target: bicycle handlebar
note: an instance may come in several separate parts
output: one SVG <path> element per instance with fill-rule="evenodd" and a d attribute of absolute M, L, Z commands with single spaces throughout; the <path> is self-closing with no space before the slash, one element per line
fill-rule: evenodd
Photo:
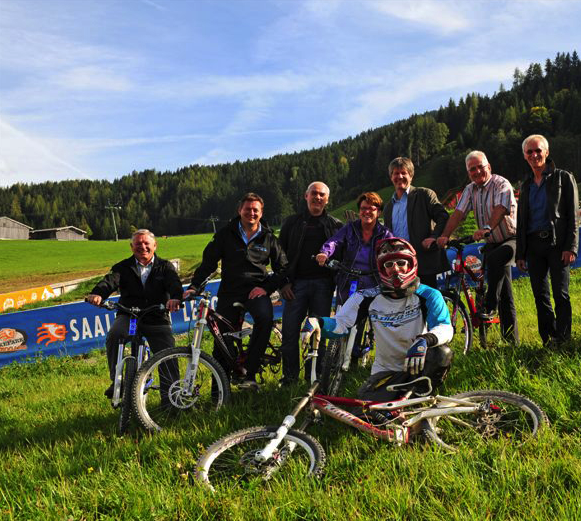
<path fill-rule="evenodd" d="M 329 269 L 336 271 L 340 271 L 347 274 L 357 276 L 359 277 L 372 275 L 378 273 L 378 270 L 363 270 L 351 268 L 348 267 L 339 261 L 334 259 L 327 259 L 323 266 Z M 316 256 L 310 257 L 315 261 Z"/>
<path fill-rule="evenodd" d="M 138 307 L 127 307 L 120 303 L 109 300 L 103 300 L 98 307 L 104 308 L 112 311 L 117 310 L 125 312 L 135 316 L 139 315 L 143 316 L 153 311 L 161 311 L 166 309 L 166 306 L 163 304 L 155 304 L 142 309 Z M 89 302 L 88 301 L 85 297 L 85 302 Z"/>

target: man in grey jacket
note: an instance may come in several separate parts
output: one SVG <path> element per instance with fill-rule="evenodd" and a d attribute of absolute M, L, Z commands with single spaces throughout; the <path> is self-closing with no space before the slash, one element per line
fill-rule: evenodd
<path fill-rule="evenodd" d="M 414 166 L 410 158 L 398 157 L 391 161 L 388 168 L 390 178 L 395 188 L 394 194 L 390 201 L 386 204 L 384 212 L 384 223 L 396 237 L 400 237 L 410 242 L 416 251 L 419 268 L 418 273 L 422 283 L 437 289 L 437 274 L 449 270 L 449 264 L 444 251 L 436 248 L 429 249 L 442 232 L 448 220 L 448 213 L 444 207 L 439 201 L 435 192 L 427 188 L 415 187 L 411 185 L 414 174 Z"/>

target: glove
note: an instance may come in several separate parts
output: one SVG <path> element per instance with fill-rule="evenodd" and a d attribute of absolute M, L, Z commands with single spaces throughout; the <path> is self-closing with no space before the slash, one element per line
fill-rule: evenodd
<path fill-rule="evenodd" d="M 404 367 L 404 371 L 409 370 L 410 374 L 413 375 L 419 374 L 424 368 L 426 353 L 427 355 L 427 343 L 425 338 L 417 338 L 415 341 L 407 351 Z"/>
<path fill-rule="evenodd" d="M 312 336 L 315 335 L 315 340 L 319 343 L 321 336 L 321 330 L 318 318 L 312 317 L 308 317 L 305 322 L 301 330 L 301 342 L 303 345 L 310 342 Z"/>

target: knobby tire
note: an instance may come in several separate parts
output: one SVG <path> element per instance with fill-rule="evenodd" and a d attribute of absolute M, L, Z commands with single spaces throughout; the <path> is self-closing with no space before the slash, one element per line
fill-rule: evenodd
<path fill-rule="evenodd" d="M 129 427 L 131 419 L 133 386 L 137 370 L 137 361 L 135 357 L 131 356 L 125 359 L 124 364 L 124 374 L 122 382 L 122 394 L 120 408 L 120 412 L 118 424 L 118 435 L 123 436 Z"/>
<path fill-rule="evenodd" d="M 196 478 L 212 489 L 233 486 L 257 480 L 264 482 L 275 478 L 286 479 L 292 484 L 307 474 L 318 477 L 322 474 L 326 458 L 324 450 L 318 441 L 304 432 L 290 429 L 271 458 L 262 464 L 254 460 L 254 455 L 265 447 L 268 441 L 276 436 L 278 426 L 259 426 L 238 431 L 228 435 L 212 444 L 197 461 Z"/>
<path fill-rule="evenodd" d="M 347 336 L 343 338 L 329 340 L 323 360 L 319 389 L 320 394 L 331 396 L 336 396 L 339 391 L 343 375 L 342 366 L 343 362 L 342 357 L 344 350 L 344 344 L 347 340 Z"/>
<path fill-rule="evenodd" d="M 455 354 L 467 354 L 472 347 L 473 341 L 473 328 L 471 318 L 463 301 L 457 297 L 455 293 L 450 291 L 443 291 L 442 294 L 449 310 L 454 332 L 454 336 L 449 345 L 453 350 Z M 454 309 L 456 311 L 454 317 Z"/>

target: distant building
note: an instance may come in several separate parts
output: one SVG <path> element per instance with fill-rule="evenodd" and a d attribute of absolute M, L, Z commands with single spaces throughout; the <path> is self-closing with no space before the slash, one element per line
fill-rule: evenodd
<path fill-rule="evenodd" d="M 59 240 L 63 241 L 82 240 L 87 240 L 86 234 L 87 232 L 73 226 L 68 226 L 64 227 L 52 228 L 30 231 L 30 240 Z"/>
<path fill-rule="evenodd" d="M 32 227 L 31 227 L 5 216 L 1 216 L 0 219 L 0 239 L 13 239 L 28 240 Z"/>

